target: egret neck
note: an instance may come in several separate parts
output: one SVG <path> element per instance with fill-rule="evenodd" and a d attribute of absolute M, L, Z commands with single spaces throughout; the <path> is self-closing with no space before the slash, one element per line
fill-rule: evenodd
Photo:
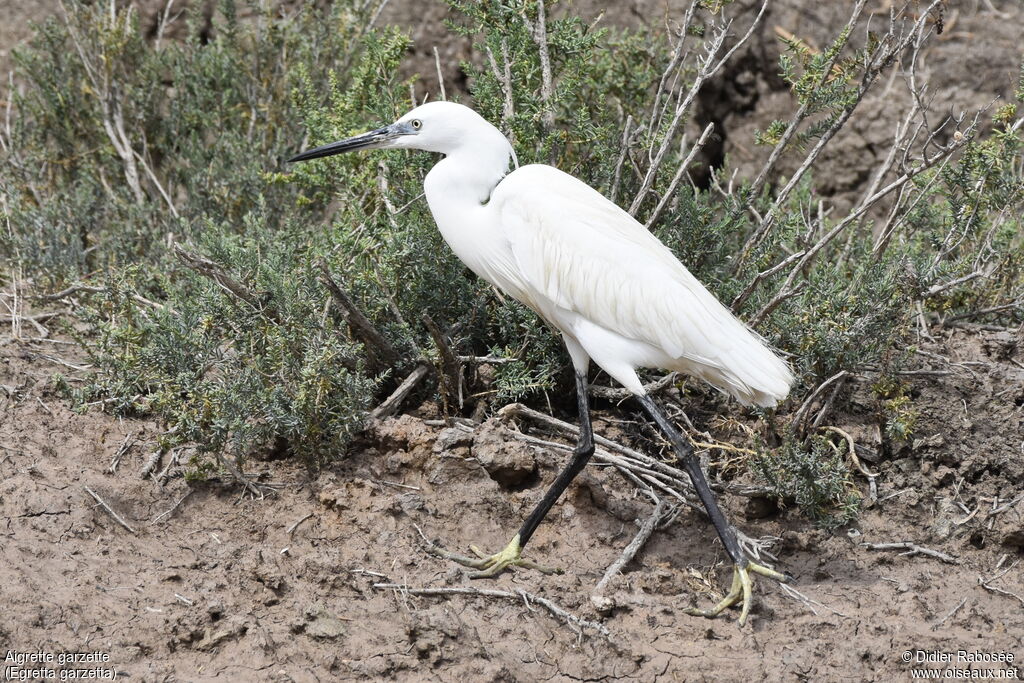
<path fill-rule="evenodd" d="M 440 232 L 451 249 L 474 273 L 496 285 L 488 271 L 489 257 L 495 255 L 493 250 L 501 248 L 503 240 L 494 221 L 484 220 L 492 192 L 514 164 L 515 158 L 511 145 L 502 133 L 488 123 L 487 128 L 475 130 L 433 167 L 424 180 L 424 189 L 428 205 Z"/>

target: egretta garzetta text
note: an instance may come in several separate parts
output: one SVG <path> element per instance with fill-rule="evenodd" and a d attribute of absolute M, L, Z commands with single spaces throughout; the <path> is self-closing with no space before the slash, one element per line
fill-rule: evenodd
<path fill-rule="evenodd" d="M 360 149 L 401 148 L 444 154 L 424 180 L 425 197 L 442 236 L 459 259 L 477 275 L 530 308 L 561 333 L 575 369 L 580 432 L 571 460 L 506 547 L 494 555 L 468 558 L 449 553 L 445 556 L 479 570 L 470 576 L 493 576 L 514 565 L 546 569 L 522 557 L 522 550 L 554 503 L 592 456 L 594 444 L 587 394 L 587 374 L 591 360 L 630 391 L 669 439 L 735 566 L 730 593 L 715 608 L 690 611 L 710 618 L 742 600 L 741 625 L 750 608 L 753 572 L 784 582 L 788 576 L 750 561 L 718 506 L 687 437 L 678 430 L 642 386 L 637 368 L 663 368 L 697 376 L 746 405 L 772 406 L 786 397 L 794 378 L 789 368 L 760 338 L 726 308 L 643 225 L 587 184 L 553 167 L 534 163 L 509 172 L 516 158 L 507 137 L 477 113 L 461 104 L 439 101 L 420 105 L 393 123 L 364 134 L 312 149 L 289 160 L 293 163 Z"/>

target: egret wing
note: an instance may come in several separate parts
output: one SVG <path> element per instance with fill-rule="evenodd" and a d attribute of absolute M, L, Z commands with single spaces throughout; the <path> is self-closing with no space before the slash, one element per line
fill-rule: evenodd
<path fill-rule="evenodd" d="M 671 251 L 631 216 L 586 184 L 548 165 L 525 166 L 502 180 L 492 197 L 514 260 L 506 277 L 518 277 L 517 292 L 510 292 L 544 315 L 555 306 L 575 313 L 621 336 L 650 344 L 682 362 L 680 368 L 705 377 L 741 399 L 750 389 L 784 397 L 792 380 L 788 368 L 765 345 L 763 341 L 727 309 L 675 258 Z M 712 373 L 699 372 L 702 366 Z"/>

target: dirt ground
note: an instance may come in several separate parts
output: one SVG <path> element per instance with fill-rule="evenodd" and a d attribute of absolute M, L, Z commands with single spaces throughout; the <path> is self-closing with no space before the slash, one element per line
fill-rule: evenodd
<path fill-rule="evenodd" d="M 528 548 L 532 558 L 568 569 L 559 577 L 521 569 L 489 581 L 471 581 L 453 564 L 424 553 L 418 530 L 453 549 L 502 547 L 565 460 L 564 453 L 525 445 L 501 435 L 503 429 L 531 430 L 531 424 L 485 424 L 469 434 L 409 415 L 386 420 L 349 459 L 312 481 L 290 461 L 257 462 L 254 472 L 277 493 L 259 501 L 229 482 L 194 484 L 173 476 L 163 488 L 139 475 L 159 431 L 152 422 L 116 419 L 100 412 L 72 413 L 51 387 L 54 371 L 76 377 L 81 359 L 72 346 L 50 342 L 8 342 L 0 346 L 0 605 L 0 651 L 105 652 L 118 676 L 147 681 L 257 680 L 311 681 L 377 679 L 406 681 L 665 680 L 909 680 L 913 666 L 900 660 L 905 651 L 953 653 L 955 670 L 973 668 L 1017 674 L 1024 654 L 1024 568 L 1020 564 L 1024 533 L 1024 355 L 1018 331 L 938 330 L 924 348 L 949 359 L 925 358 L 913 383 L 922 412 L 916 441 L 900 449 L 876 449 L 866 409 L 855 400 L 829 422 L 859 436 L 866 465 L 877 471 L 877 503 L 864 510 L 854 526 L 829 533 L 816 529 L 796 512 L 753 513 L 742 496 L 722 495 L 725 512 L 751 537 L 777 537 L 773 552 L 811 603 L 801 603 L 770 582 L 758 581 L 750 624 L 740 629 L 734 611 L 716 620 L 687 616 L 684 607 L 709 604 L 727 588 L 730 570 L 709 522 L 688 509 L 659 531 L 604 592 L 617 606 L 601 613 L 590 599 L 596 584 L 651 512 L 651 505 L 614 471 L 590 466 L 554 509 Z M 423 597 L 373 585 L 392 582 L 416 588 L 463 587 L 530 593 L 608 631 L 574 625 L 523 599 L 454 595 Z M 517 485 L 501 486 L 482 465 L 498 449 L 530 476 L 494 475 Z M 952 564 L 934 556 L 870 550 L 861 543 L 909 542 L 950 556 Z M 1015 656 L 1015 663 L 957 664 L 959 650 Z M 621 440 L 630 435 L 606 418 L 597 427 Z M 124 528 L 87 491 L 95 492 L 133 531 Z M 113 473 L 109 467 L 127 440 L 130 444 Z"/>
<path fill-rule="evenodd" d="M 557 440 L 528 422 L 476 425 L 472 433 L 435 424 L 430 408 L 380 424 L 348 458 L 313 480 L 295 462 L 276 460 L 254 463 L 254 473 L 277 493 L 257 500 L 230 482 L 189 483 L 177 475 L 162 486 L 139 476 L 162 428 L 150 421 L 111 418 L 96 407 L 76 415 L 53 389 L 52 375 L 81 376 L 82 353 L 63 341 L 14 340 L 0 328 L 0 646 L 7 678 L 14 653 L 100 653 L 110 661 L 94 665 L 141 681 L 314 681 L 376 679 L 406 681 L 907 680 L 930 664 L 903 660 L 952 655 L 930 667 L 1020 679 L 1024 666 L 1024 347 L 1021 330 L 932 329 L 933 341 L 922 339 L 921 373 L 910 377 L 921 414 L 913 442 L 896 447 L 880 443 L 870 402 L 853 397 L 828 422 L 856 437 L 865 466 L 876 473 L 877 502 L 863 510 L 855 525 L 832 532 L 818 530 L 795 510 L 768 511 L 735 494 L 720 497 L 729 518 L 751 538 L 772 537 L 779 568 L 794 574 L 803 602 L 768 581 L 757 581 L 750 624 L 738 628 L 735 610 L 715 621 L 688 616 L 685 607 L 710 605 L 729 587 L 729 566 L 712 527 L 703 517 L 686 509 L 650 540 L 605 591 L 615 608 L 598 612 L 592 599 L 595 586 L 651 513 L 651 504 L 614 471 L 592 465 L 569 490 L 528 547 L 530 557 L 568 570 L 558 577 L 522 569 L 488 581 L 469 581 L 459 568 L 424 552 L 420 534 L 463 552 L 471 542 L 493 551 L 503 546 L 566 460 L 564 452 L 522 445 L 502 430 L 517 430 Z M 724 134 L 716 150 L 745 172 L 759 163 L 760 150 L 746 147 L 754 129 L 791 108 L 791 98 L 771 76 L 777 54 L 776 25 L 818 45 L 843 22 L 836 5 L 790 0 L 773 3 L 762 35 L 702 103 L 701 115 Z M 980 0 L 948 3 L 945 34 L 926 55 L 938 113 L 982 105 L 1012 89 L 1020 58 L 1021 3 Z M 865 103 L 828 154 L 826 195 L 857 191 L 887 145 L 901 85 L 898 80 Z M 448 66 L 465 56 L 465 43 L 444 44 L 436 3 L 392 3 L 385 18 L 410 26 L 430 89 L 433 45 L 441 42 Z M 54 11 L 55 3 L 0 2 L 0 65 L 6 66 L 10 48 L 26 37 L 25 21 Z M 663 21 L 679 2 L 617 3 L 605 19 L 615 25 Z M 643 449 L 650 445 L 618 421 L 630 416 L 603 403 L 598 431 Z M 385 582 L 420 588 L 465 588 L 511 592 L 516 598 L 461 595 L 423 596 L 374 586 Z M 864 544 L 903 542 L 948 556 L 868 549 Z M 567 622 L 518 592 L 544 598 L 588 625 Z M 1009 657 L 1012 662 L 959 662 L 957 651 Z M 515 466 L 492 476 L 483 465 L 498 454 Z M 570 5 L 591 17 L 593 2 Z"/>

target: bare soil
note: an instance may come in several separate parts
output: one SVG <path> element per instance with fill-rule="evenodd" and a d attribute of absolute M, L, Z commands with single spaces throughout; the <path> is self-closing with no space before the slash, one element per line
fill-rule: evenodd
<path fill-rule="evenodd" d="M 482 680 L 903 680 L 912 668 L 899 659 L 905 650 L 1006 652 L 1023 659 L 1024 569 L 1020 564 L 1024 533 L 1024 358 L 1019 333 L 951 329 L 924 348 L 947 355 L 949 362 L 929 358 L 913 384 L 922 413 L 914 442 L 896 447 L 879 444 L 870 407 L 855 399 L 829 422 L 857 436 L 867 466 L 877 471 L 878 502 L 863 511 L 855 526 L 830 533 L 814 528 L 797 511 L 754 512 L 742 496 L 721 496 L 727 515 L 751 537 L 775 536 L 779 567 L 797 576 L 796 588 L 815 603 L 802 604 L 768 581 L 758 581 L 750 623 L 740 629 L 734 610 L 714 621 L 684 614 L 685 607 L 710 605 L 727 588 L 731 573 L 713 527 L 689 509 L 655 535 L 605 592 L 617 606 L 601 614 L 590 600 L 595 585 L 652 510 L 616 472 L 590 466 L 551 513 L 527 549 L 531 558 L 567 569 L 560 577 L 520 569 L 493 580 L 471 581 L 453 564 L 424 553 L 418 530 L 453 549 L 502 547 L 565 461 L 563 453 L 498 438 L 504 429 L 531 430 L 531 424 L 484 424 L 475 440 L 411 415 L 385 420 L 347 459 L 310 482 L 305 471 L 286 459 L 255 463 L 256 478 L 278 492 L 259 501 L 231 482 L 189 483 L 177 476 L 162 487 L 139 476 L 160 428 L 151 421 L 116 419 L 95 409 L 77 415 L 53 392 L 52 373 L 79 374 L 53 360 L 81 364 L 74 347 L 44 342 L 9 342 L 0 347 L 0 529 L 4 544 L 0 570 L 0 651 L 107 652 L 116 671 L 139 680 Z M 546 598 L 577 617 L 603 625 L 609 635 L 569 623 L 527 600 L 466 596 L 421 597 L 373 587 L 377 583 L 522 591 Z M 502 486 L 482 465 L 504 441 L 502 457 L 527 475 Z M 868 550 L 864 543 L 909 542 L 952 556 L 955 564 L 930 556 Z M 631 436 L 610 418 L 630 416 L 605 410 L 597 429 L 621 440 Z M 124 529 L 84 488 L 90 488 L 135 531 Z M 110 464 L 128 436 L 135 439 L 113 473 Z"/>

